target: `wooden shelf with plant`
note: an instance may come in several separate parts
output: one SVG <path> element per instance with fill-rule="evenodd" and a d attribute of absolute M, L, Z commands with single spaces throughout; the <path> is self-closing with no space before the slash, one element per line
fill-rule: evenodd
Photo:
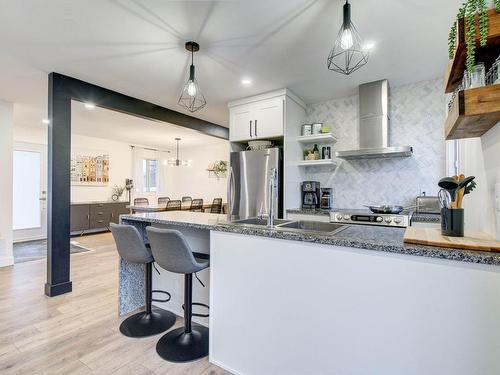
<path fill-rule="evenodd" d="M 495 8 L 487 10 L 485 0 L 467 0 L 459 10 L 457 17 L 457 21 L 452 25 L 449 36 L 448 45 L 448 52 L 450 60 L 447 67 L 445 75 L 445 93 L 453 92 L 459 87 L 466 69 L 471 71 L 476 62 L 483 62 L 486 69 L 489 69 L 500 53 L 500 0 L 495 0 Z"/>
<path fill-rule="evenodd" d="M 500 121 L 500 83 L 486 86 L 459 91 L 449 111 L 448 116 L 445 122 L 445 135 L 447 140 L 455 139 L 479 137 Z"/>

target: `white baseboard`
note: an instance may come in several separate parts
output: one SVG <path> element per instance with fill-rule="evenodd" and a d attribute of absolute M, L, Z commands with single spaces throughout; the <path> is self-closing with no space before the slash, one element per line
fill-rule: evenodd
<path fill-rule="evenodd" d="M 13 265 L 14 263 L 14 257 L 12 256 L 8 256 L 4 257 L 0 257 L 0 267 L 4 267 Z"/>
<path fill-rule="evenodd" d="M 216 360 L 214 360 L 210 355 L 209 360 L 209 362 L 229 372 L 234 375 L 243 375 L 243 374 L 235 370 Z"/>
<path fill-rule="evenodd" d="M 13 241 L 13 243 L 17 243 L 24 242 L 32 241 L 46 239 L 47 237 L 46 235 L 43 235 L 39 236 L 25 237 L 19 238 L 15 238 Z"/>

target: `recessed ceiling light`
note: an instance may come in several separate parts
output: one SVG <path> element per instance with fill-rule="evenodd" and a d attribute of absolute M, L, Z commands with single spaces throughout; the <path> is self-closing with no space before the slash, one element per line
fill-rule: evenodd
<path fill-rule="evenodd" d="M 363 46 L 363 49 L 367 51 L 372 51 L 375 47 L 375 42 L 371 41 L 366 42 Z"/>
<path fill-rule="evenodd" d="M 85 103 L 84 105 L 86 109 L 90 110 L 95 109 L 95 104 L 91 103 Z"/>
<path fill-rule="evenodd" d="M 46 118 L 44 118 L 43 120 L 42 118 L 42 123 L 46 125 L 50 124 L 50 120 Z"/>
<path fill-rule="evenodd" d="M 248 78 L 244 78 L 241 80 L 241 84 L 246 85 L 244 86 L 248 86 L 252 84 L 252 80 Z"/>

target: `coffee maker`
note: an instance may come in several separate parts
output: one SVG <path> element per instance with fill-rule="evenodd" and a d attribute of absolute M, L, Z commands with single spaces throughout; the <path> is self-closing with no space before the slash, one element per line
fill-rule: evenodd
<path fill-rule="evenodd" d="M 320 207 L 320 183 L 316 181 L 303 181 L 301 185 L 302 199 L 302 209 L 316 209 Z"/>

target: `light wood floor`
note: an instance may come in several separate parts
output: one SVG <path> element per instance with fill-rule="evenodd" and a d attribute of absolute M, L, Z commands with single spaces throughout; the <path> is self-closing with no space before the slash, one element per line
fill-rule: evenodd
<path fill-rule="evenodd" d="M 83 245 L 94 251 L 71 255 L 71 277 L 74 292 L 48 299 L 42 292 L 45 281 L 45 260 L 38 260 L 0 269 L 0 374 L 118 374 L 187 374 L 191 375 L 230 374 L 203 359 L 186 364 L 176 364 L 165 361 L 156 354 L 155 345 L 161 335 L 139 339 L 128 338 L 121 335 L 118 329 L 121 319 L 117 316 L 118 306 L 118 256 L 110 233 L 75 238 Z M 182 323 L 178 318 L 177 325 Z"/>

